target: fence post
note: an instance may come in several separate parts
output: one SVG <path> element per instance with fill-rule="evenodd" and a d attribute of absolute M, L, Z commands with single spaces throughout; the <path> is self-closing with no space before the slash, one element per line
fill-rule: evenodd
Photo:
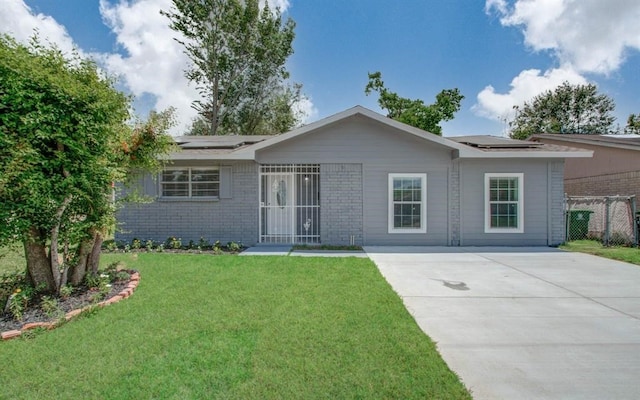
<path fill-rule="evenodd" d="M 566 242 L 570 241 L 571 238 L 570 233 L 570 222 L 571 218 L 569 217 L 570 215 L 570 204 L 568 195 L 565 193 L 564 199 L 565 203 L 565 217 L 564 215 L 565 221 L 565 240 Z"/>
<path fill-rule="evenodd" d="M 630 200 L 631 204 L 631 219 L 633 226 L 634 244 L 633 242 L 634 248 L 638 246 L 639 237 L 638 239 L 638 225 L 636 219 L 637 205 L 635 196 L 631 196 Z"/>
<path fill-rule="evenodd" d="M 610 227 L 611 219 L 609 214 L 610 210 L 610 200 L 609 196 L 605 196 L 605 229 L 604 236 L 603 245 L 607 247 L 610 245 Z"/>

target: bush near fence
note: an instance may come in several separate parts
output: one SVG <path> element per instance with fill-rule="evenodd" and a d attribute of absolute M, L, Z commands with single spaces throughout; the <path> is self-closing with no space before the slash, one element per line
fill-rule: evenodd
<path fill-rule="evenodd" d="M 566 222 L 566 235 L 567 241 L 586 239 L 599 240 L 605 245 L 636 245 L 638 241 L 638 229 L 636 221 L 636 196 L 565 196 Z"/>

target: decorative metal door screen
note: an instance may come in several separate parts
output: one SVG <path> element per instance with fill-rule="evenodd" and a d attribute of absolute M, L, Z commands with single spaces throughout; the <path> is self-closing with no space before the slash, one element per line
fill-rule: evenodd
<path fill-rule="evenodd" d="M 320 243 L 320 206 L 319 202 L 320 186 L 320 169 L 318 164 L 293 164 L 289 165 L 260 165 L 260 243 Z"/>

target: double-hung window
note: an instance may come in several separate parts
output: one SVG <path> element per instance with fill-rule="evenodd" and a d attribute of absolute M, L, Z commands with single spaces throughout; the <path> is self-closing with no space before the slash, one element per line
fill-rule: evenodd
<path fill-rule="evenodd" d="M 184 167 L 182 168 L 168 168 L 162 171 L 160 183 L 162 197 L 175 198 L 219 198 L 220 180 L 219 168 L 204 167 L 192 168 Z"/>
<path fill-rule="evenodd" d="M 427 178 L 426 174 L 414 173 L 393 173 L 389 175 L 388 191 L 389 189 L 388 208 L 389 212 L 388 219 L 388 233 L 426 233 L 426 192 Z"/>
<path fill-rule="evenodd" d="M 485 232 L 490 233 L 520 233 L 524 232 L 523 186 L 523 173 L 485 173 Z"/>

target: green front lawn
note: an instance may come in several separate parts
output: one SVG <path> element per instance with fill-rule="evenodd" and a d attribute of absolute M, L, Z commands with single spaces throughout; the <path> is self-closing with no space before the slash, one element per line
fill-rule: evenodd
<path fill-rule="evenodd" d="M 559 247 L 565 250 L 586 253 L 639 265 L 640 265 L 640 249 L 631 247 L 614 246 L 608 247 L 604 247 L 599 241 L 587 240 L 579 240 L 565 243 L 565 244 Z"/>
<path fill-rule="evenodd" d="M 128 267 L 140 270 L 143 279 L 133 297 L 31 339 L 19 339 L 0 343 L 0 393 L 3 398 L 46 399 L 186 399 L 209 398 L 259 399 L 368 398 L 401 399 L 469 399 L 470 395 L 441 359 L 429 338 L 424 335 L 371 261 L 357 258 L 250 257 L 160 254 L 116 255 L 103 255 L 103 263 L 123 259 Z"/>

